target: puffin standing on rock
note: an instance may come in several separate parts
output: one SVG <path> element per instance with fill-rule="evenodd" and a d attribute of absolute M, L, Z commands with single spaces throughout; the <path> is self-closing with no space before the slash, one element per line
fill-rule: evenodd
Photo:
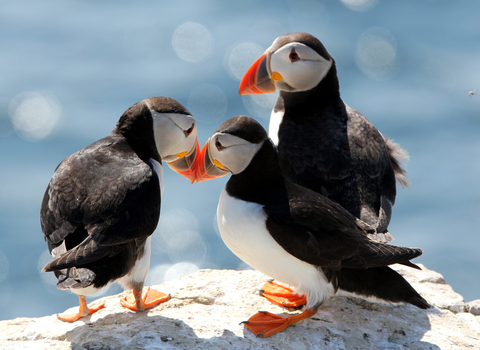
<path fill-rule="evenodd" d="M 290 294 L 297 297 L 287 306 L 300 306 L 306 302 L 306 309 L 302 313 L 286 318 L 266 312 L 259 312 L 243 323 L 259 337 L 267 337 L 283 330 L 292 324 L 315 314 L 324 301 L 340 290 L 364 297 L 374 297 L 389 302 L 406 302 L 423 309 L 429 308 L 427 301 L 418 294 L 404 278 L 387 265 L 398 263 L 417 268 L 410 260 L 422 254 L 422 249 L 399 247 L 373 241 L 366 233 L 355 217 L 337 203 L 318 193 L 294 183 L 284 177 L 279 165 L 276 149 L 263 128 L 257 121 L 245 116 L 237 116 L 223 123 L 207 142 L 197 158 L 196 175 L 198 182 L 228 174 L 232 174 L 220 196 L 217 212 L 218 226 L 223 240 L 230 250 L 246 263 L 263 273 L 296 288 L 296 293 Z M 280 288 L 279 297 L 284 292 Z M 270 300 L 275 302 L 275 294 Z"/>
<path fill-rule="evenodd" d="M 404 187 L 409 186 L 406 174 L 400 163 L 409 156 L 399 145 L 386 138 L 361 114 L 344 103 L 340 97 L 339 86 L 335 62 L 318 38 L 306 33 L 294 33 L 281 36 L 274 41 L 272 45 L 248 70 L 241 81 L 239 91 L 240 95 L 269 93 L 279 90 L 279 96 L 271 115 L 269 130 L 270 137 L 277 146 L 280 165 L 285 177 L 296 183 L 322 194 L 338 203 L 360 220 L 359 224 L 363 225 L 372 239 L 381 242 L 388 242 L 394 239 L 387 230 L 396 196 L 396 180 Z"/>
<path fill-rule="evenodd" d="M 137 103 L 124 112 L 113 131 L 109 135 L 66 158 L 57 168 L 46 190 L 41 208 L 41 226 L 53 260 L 44 267 L 43 272 L 53 271 L 58 280 L 57 289 L 69 289 L 79 296 L 80 308 L 78 313 L 69 315 L 57 315 L 62 321 L 73 322 L 102 308 L 104 304 L 92 308 L 88 308 L 85 295 L 92 295 L 116 280 L 126 289 L 132 289 L 134 293 L 119 301 L 123 306 L 134 311 L 145 310 L 168 300 L 170 296 L 152 289 L 142 290 L 149 270 L 151 247 L 151 236 L 157 225 L 160 214 L 161 195 L 164 187 L 162 161 L 191 181 L 195 181 L 194 161 L 198 152 L 197 129 L 195 120 L 183 106 L 173 99 L 164 97 L 153 97 Z"/>

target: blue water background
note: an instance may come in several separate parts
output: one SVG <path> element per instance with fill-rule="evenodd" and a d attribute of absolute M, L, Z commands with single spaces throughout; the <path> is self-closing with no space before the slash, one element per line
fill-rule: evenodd
<path fill-rule="evenodd" d="M 407 167 L 411 185 L 409 189 L 399 189 L 390 229 L 397 245 L 421 247 L 425 254 L 415 260 L 443 274 L 447 282 L 468 301 L 480 298 L 480 2 L 435 0 L 367 1 L 364 9 L 352 9 L 340 1 L 257 1 L 253 0 L 231 1 L 33 1 L 21 0 L 0 2 L 0 319 L 49 315 L 77 305 L 76 295 L 56 289 L 50 274 L 39 272 L 47 260 L 46 247 L 40 227 L 39 210 L 45 189 L 58 163 L 66 157 L 110 132 L 125 109 L 142 99 L 159 95 L 172 97 L 186 106 L 198 121 L 201 146 L 223 121 L 235 115 L 246 114 L 256 118 L 266 127 L 274 98 L 266 99 L 263 106 L 248 97 L 238 97 L 238 71 L 246 69 L 245 62 L 237 62 L 236 57 L 247 57 L 248 64 L 278 36 L 288 32 L 305 31 L 317 36 L 336 60 L 342 99 L 362 113 L 385 135 L 393 139 L 409 152 L 411 158 Z M 201 268 L 239 269 L 247 267 L 225 247 L 214 227 L 217 200 L 227 178 L 193 185 L 165 166 L 165 191 L 162 201 L 162 220 L 155 234 L 149 284 L 155 284 Z M 44 108 L 53 126 L 42 134 L 42 124 L 36 129 L 15 120 L 20 110 L 18 106 L 30 98 L 37 102 L 37 110 Z M 198 34 L 201 40 L 194 40 L 198 54 L 190 55 L 186 33 Z M 102 294 L 118 293 L 122 289 L 114 285 Z"/>

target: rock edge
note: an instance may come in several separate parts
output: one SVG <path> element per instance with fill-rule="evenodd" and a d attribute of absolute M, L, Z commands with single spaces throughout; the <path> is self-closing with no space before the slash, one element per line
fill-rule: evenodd
<path fill-rule="evenodd" d="M 153 287 L 172 295 L 171 300 L 143 313 L 133 313 L 120 306 L 119 299 L 124 293 L 99 299 L 94 303 L 105 301 L 106 307 L 93 315 L 71 324 L 59 321 L 55 315 L 37 318 L 17 318 L 13 320 L 0 321 L 0 349 L 106 350 L 129 349 L 278 349 L 287 350 L 326 349 L 480 349 L 480 300 L 468 303 L 447 284 L 441 275 L 420 265 L 423 270 L 419 271 L 395 264 L 395 269 L 404 276 L 423 297 L 434 306 L 428 310 L 421 310 L 411 305 L 401 304 L 373 303 L 362 299 L 337 296 L 328 300 L 315 316 L 290 327 L 283 332 L 266 339 L 257 338 L 239 323 L 260 310 L 286 315 L 298 312 L 277 307 L 258 295 L 258 291 L 268 277 L 256 271 L 205 270 Z"/>

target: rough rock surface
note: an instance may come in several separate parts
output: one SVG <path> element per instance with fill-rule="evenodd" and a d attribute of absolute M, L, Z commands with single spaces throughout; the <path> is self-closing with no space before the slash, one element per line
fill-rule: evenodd
<path fill-rule="evenodd" d="M 103 298 L 106 302 L 106 307 L 93 315 L 71 324 L 59 321 L 55 315 L 38 318 L 20 318 L 0 322 L 0 349 L 64 349 L 85 350 L 144 349 L 280 349 L 284 350 L 325 349 L 480 349 L 480 318 L 467 311 L 478 310 L 479 301 L 466 304 L 461 296 L 448 286 L 441 275 L 431 270 L 418 271 L 402 266 L 394 266 L 434 307 L 428 310 L 421 310 L 411 305 L 379 303 L 373 303 L 362 299 L 337 296 L 328 300 L 314 317 L 300 322 L 284 331 L 267 339 L 257 338 L 238 322 L 249 319 L 257 310 L 265 310 L 283 315 L 298 312 L 277 307 L 258 295 L 258 290 L 268 278 L 257 271 L 202 270 L 175 281 L 170 281 L 154 288 L 172 294 L 172 300 L 143 313 L 133 313 L 121 307 L 119 303 L 120 295 Z"/>

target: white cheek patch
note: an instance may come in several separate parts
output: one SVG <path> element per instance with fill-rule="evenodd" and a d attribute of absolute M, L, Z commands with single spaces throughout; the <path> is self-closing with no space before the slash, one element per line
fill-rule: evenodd
<path fill-rule="evenodd" d="M 330 69 L 333 62 L 324 60 L 322 61 L 300 61 L 303 67 L 295 72 L 298 74 L 291 78 L 294 79 L 294 86 L 297 91 L 306 91 L 312 89 L 319 84 L 326 75 Z"/>
<path fill-rule="evenodd" d="M 154 132 L 155 142 L 159 153 L 163 160 L 170 162 L 178 159 L 177 154 L 184 152 L 189 152 L 194 146 L 197 134 L 197 130 L 194 118 L 188 115 L 169 113 L 161 113 L 151 110 Z M 191 134 L 186 137 L 184 131 L 190 128 L 193 124 L 195 125 Z"/>
<path fill-rule="evenodd" d="M 327 60 L 321 56 L 308 46 L 298 43 L 291 43 L 281 48 L 272 54 L 270 62 L 270 68 L 272 73 L 277 71 L 284 79 L 275 83 L 275 86 L 280 90 L 295 91 L 304 91 L 309 90 L 317 86 L 326 75 L 332 66 L 334 60 Z M 298 55 L 299 59 L 293 62 L 288 58 L 293 49 Z M 287 90 L 287 86 L 291 88 Z"/>
<path fill-rule="evenodd" d="M 210 140 L 210 145 L 211 155 L 213 159 L 218 161 L 224 165 L 232 174 L 237 174 L 243 171 L 249 164 L 255 155 L 262 146 L 263 142 L 259 144 L 251 143 L 238 137 L 228 134 L 223 134 L 219 133 L 212 136 Z M 218 150 L 215 144 L 217 139 L 223 145 L 224 149 Z"/>

